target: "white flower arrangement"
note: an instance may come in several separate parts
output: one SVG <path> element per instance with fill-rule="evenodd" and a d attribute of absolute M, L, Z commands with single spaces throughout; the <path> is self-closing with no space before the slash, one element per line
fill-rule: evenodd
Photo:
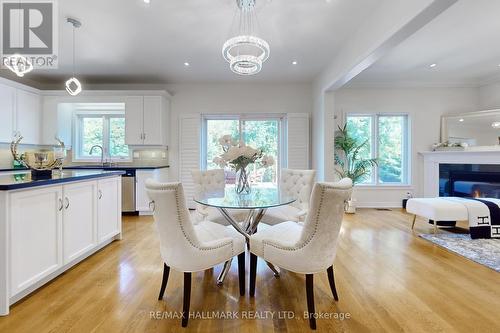
<path fill-rule="evenodd" d="M 233 167 L 237 172 L 242 169 L 244 169 L 250 164 L 256 163 L 260 160 L 261 165 L 264 167 L 269 167 L 275 164 L 275 161 L 273 157 L 268 155 L 264 155 L 261 149 L 256 149 L 241 142 L 239 144 L 233 139 L 231 135 L 224 135 L 218 140 L 221 145 L 224 153 L 214 158 L 213 162 L 217 165 L 222 168 L 229 166 Z"/>

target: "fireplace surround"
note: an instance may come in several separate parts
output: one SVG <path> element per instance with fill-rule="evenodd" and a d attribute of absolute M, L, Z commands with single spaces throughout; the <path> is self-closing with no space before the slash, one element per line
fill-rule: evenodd
<path fill-rule="evenodd" d="M 483 192 L 486 186 L 495 187 L 494 183 L 500 183 L 500 175 L 497 182 L 490 173 L 497 173 L 500 165 L 500 150 L 496 149 L 486 150 L 466 150 L 460 151 L 449 151 L 423 152 L 419 154 L 423 157 L 424 163 L 423 174 L 424 172 L 423 187 L 423 197 L 434 197 L 450 195 L 450 193 L 444 193 L 443 188 L 446 184 L 440 171 L 446 169 L 446 165 L 460 165 L 454 172 L 452 181 L 463 181 L 455 186 L 457 196 L 466 196 L 461 194 L 465 192 L 459 191 L 458 187 L 475 186 L 469 182 L 479 182 L 476 177 L 482 177 L 487 180 L 482 182 L 489 185 L 483 184 Z M 470 175 L 459 173 L 464 171 Z M 488 174 L 480 174 L 483 172 Z M 474 196 L 473 192 L 470 196 Z M 465 179 L 459 179 L 460 177 Z"/>

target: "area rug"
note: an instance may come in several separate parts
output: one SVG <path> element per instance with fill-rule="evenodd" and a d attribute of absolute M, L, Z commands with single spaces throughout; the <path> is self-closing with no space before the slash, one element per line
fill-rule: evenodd
<path fill-rule="evenodd" d="M 500 239 L 476 239 L 472 240 L 468 234 L 422 234 L 419 236 L 450 251 L 458 254 L 468 259 L 488 267 L 500 273 Z"/>

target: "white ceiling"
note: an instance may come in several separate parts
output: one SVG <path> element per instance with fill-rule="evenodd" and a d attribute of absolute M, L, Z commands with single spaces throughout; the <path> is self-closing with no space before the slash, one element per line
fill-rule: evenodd
<path fill-rule="evenodd" d="M 265 64 L 261 73 L 253 77 L 241 77 L 232 73 L 221 55 L 221 46 L 228 37 L 236 7 L 235 0 L 151 0 L 151 5 L 145 5 L 143 0 L 59 0 L 60 20 L 59 70 L 36 70 L 25 78 L 46 83 L 61 82 L 71 74 L 71 26 L 65 23 L 65 18 L 71 16 L 80 19 L 84 25 L 77 32 L 77 75 L 87 83 L 161 83 L 208 82 L 310 82 L 330 63 L 344 42 L 383 0 L 256 0 L 261 34 L 271 44 L 271 56 Z M 190 67 L 184 67 L 184 62 L 190 62 Z M 297 66 L 292 65 L 293 60 L 299 61 Z M 1 74 L 7 76 L 6 70 L 1 70 Z"/>
<path fill-rule="evenodd" d="M 349 86 L 364 86 L 389 85 L 393 86 L 416 85 L 457 86 L 463 85 L 472 86 L 477 86 L 500 80 L 500 0 L 460 0 L 438 17 L 402 43 L 392 51 L 349 83 Z M 428 67 L 434 63 L 438 65 L 433 68 Z"/>

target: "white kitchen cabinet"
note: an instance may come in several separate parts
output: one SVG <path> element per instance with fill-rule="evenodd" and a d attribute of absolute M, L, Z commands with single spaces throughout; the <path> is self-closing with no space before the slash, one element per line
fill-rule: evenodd
<path fill-rule="evenodd" d="M 150 201 L 147 195 L 145 185 L 146 180 L 150 178 L 154 178 L 154 171 L 150 170 L 137 170 L 136 173 L 136 211 L 143 213 L 151 213 L 151 210 L 149 206 Z"/>
<path fill-rule="evenodd" d="M 7 143 L 11 142 L 13 135 L 14 130 L 15 112 L 16 93 L 16 89 L 3 84 L 0 84 L 0 143 Z"/>
<path fill-rule="evenodd" d="M 0 243 L 3 249 L 0 253 L 0 316 L 7 315 L 9 311 L 9 306 L 98 250 L 114 240 L 121 239 L 121 176 L 117 175 L 102 178 L 99 174 L 96 179 L 85 179 L 57 185 L 52 184 L 44 185 L 36 184 L 34 188 L 27 188 L 8 190 L 0 190 Z"/>
<path fill-rule="evenodd" d="M 97 205 L 97 181 L 88 181 L 86 182 L 76 183 L 63 186 L 64 205 L 63 214 L 63 257 L 64 265 L 77 258 L 94 247 L 96 243 Z"/>
<path fill-rule="evenodd" d="M 39 144 L 41 139 L 41 98 L 39 94 L 19 89 L 17 89 L 16 98 L 16 131 L 21 133 L 24 139 L 23 139 L 22 143 L 27 144 Z"/>
<path fill-rule="evenodd" d="M 126 144 L 133 145 L 167 146 L 168 142 L 168 133 L 169 103 L 163 96 L 132 96 L 126 98 L 125 116 L 126 120 Z"/>
<path fill-rule="evenodd" d="M 165 144 L 164 135 L 167 135 L 164 132 L 165 115 L 163 97 L 159 96 L 144 96 L 144 145 L 161 145 Z"/>
<path fill-rule="evenodd" d="M 10 198 L 10 248 L 10 297 L 30 286 L 53 272 L 63 265 L 62 254 L 62 186 L 57 186 L 49 187 L 13 193 Z"/>
<path fill-rule="evenodd" d="M 132 96 L 126 97 L 125 108 L 125 143 L 128 145 L 143 145 L 143 134 L 144 104 L 144 100 L 142 96 Z"/>
<path fill-rule="evenodd" d="M 101 243 L 121 232 L 121 201 L 120 197 L 121 189 L 121 178 L 108 178 L 110 179 L 99 180 L 97 185 L 98 189 L 98 200 L 97 205 L 98 215 L 97 219 L 98 223 L 97 228 L 97 235 L 98 243 Z"/>

